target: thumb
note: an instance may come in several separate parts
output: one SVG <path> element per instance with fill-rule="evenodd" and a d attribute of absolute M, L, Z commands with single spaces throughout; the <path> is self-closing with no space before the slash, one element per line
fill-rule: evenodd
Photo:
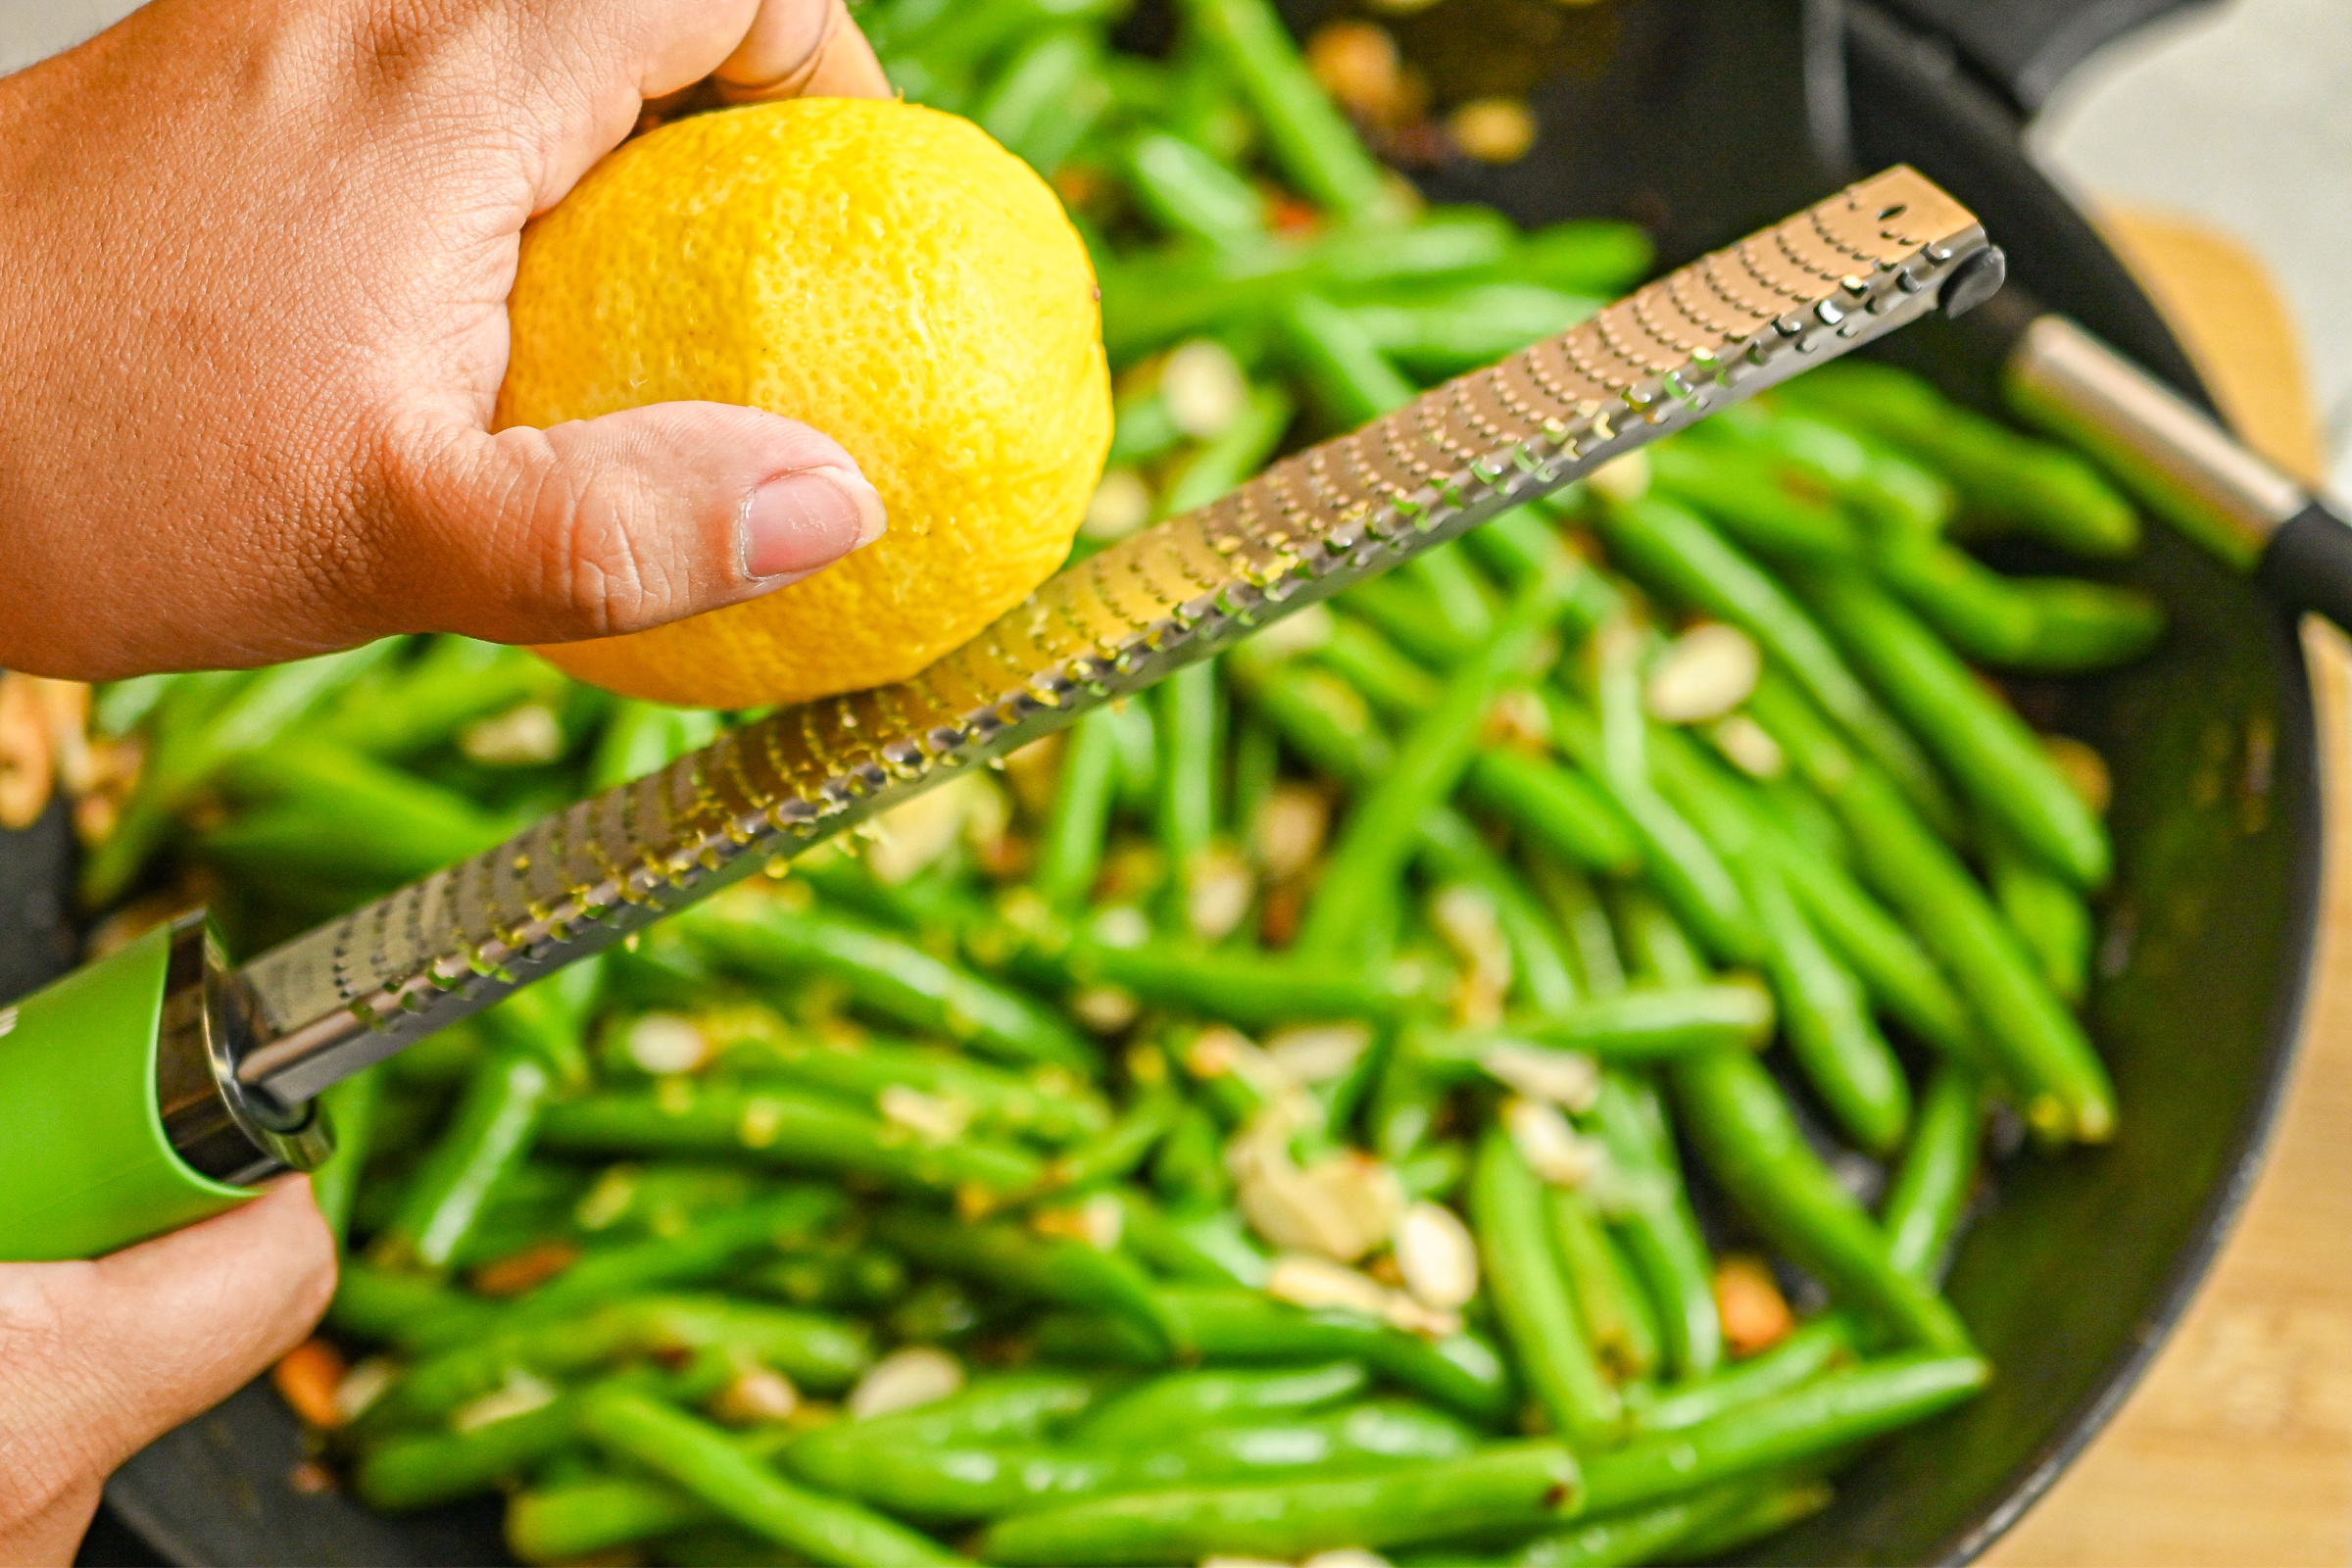
<path fill-rule="evenodd" d="M 304 1179 L 294 1179 L 229 1212 L 94 1262 L 0 1265 L 0 1562 L 70 1561 L 108 1473 L 154 1438 L 219 1402 L 302 1339 L 333 1294 L 335 1250 Z"/>
<path fill-rule="evenodd" d="M 408 629 L 431 627 L 502 642 L 560 642 L 638 630 L 759 596 L 808 574 L 879 537 L 887 524 L 882 500 L 844 448 L 810 427 L 761 411 L 715 403 L 676 401 L 540 429 L 451 429 L 408 466 L 390 574 L 405 596 L 399 612 Z"/>

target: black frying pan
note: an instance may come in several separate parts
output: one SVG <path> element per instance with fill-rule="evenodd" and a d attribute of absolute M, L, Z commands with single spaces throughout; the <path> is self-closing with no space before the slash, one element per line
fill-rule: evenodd
<path fill-rule="evenodd" d="M 1951 1279 L 1952 1296 L 2000 1371 L 1987 1397 L 1884 1446 L 1841 1480 L 1836 1507 L 1756 1552 L 1754 1561 L 1965 1562 L 2015 1520 L 2119 1406 L 2195 1288 L 2253 1178 L 2296 1032 L 2314 937 L 2321 858 L 2319 774 L 2307 678 L 2291 614 L 2163 528 L 2127 572 L 2164 597 L 2174 629 L 2157 657 L 2109 677 L 2017 688 L 2035 720 L 2092 741 L 2112 762 L 2118 877 L 2106 908 L 2091 1013 L 2125 1105 L 2124 1133 L 2112 1147 L 2001 1165 L 1996 1205 L 1970 1231 Z M 1455 0 L 1390 24 L 1443 92 L 1527 92 L 1545 132 L 1535 155 L 1503 170 L 1438 170 L 1424 181 L 1435 198 L 1490 201 L 1528 222 L 1593 214 L 1639 218 L 1676 262 L 1797 209 L 1856 170 L 1909 161 L 1979 213 L 2024 285 L 2195 400 L 2203 395 L 2180 347 L 2110 251 L 2021 153 L 2018 125 L 2069 67 L 2109 36 L 2181 0 L 1891 0 L 1902 13 L 1792 0 Z M 289 1485 L 301 1445 L 293 1420 L 260 1384 L 133 1459 L 115 1479 L 85 1562 L 284 1563 L 503 1562 L 493 1504 L 391 1521 Z M 67 838 L 56 814 L 28 835 L 0 835 L 0 998 L 62 968 Z M 1997 348 L 1940 319 L 1900 336 L 1887 351 L 1988 408 Z M 1302 26 L 1342 8 L 1335 0 L 1287 7 Z M 1165 21 L 1148 9 L 1131 26 L 1145 45 Z M 164 1556 L 143 1556 L 125 1524 Z"/>

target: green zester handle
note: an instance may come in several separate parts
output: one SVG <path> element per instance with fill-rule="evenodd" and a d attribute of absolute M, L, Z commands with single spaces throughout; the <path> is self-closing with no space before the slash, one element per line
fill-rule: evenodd
<path fill-rule="evenodd" d="M 172 930 L 162 927 L 0 1011 L 0 1150 L 5 1152 L 6 1174 L 0 1177 L 0 1261 L 42 1261 L 95 1257 L 226 1209 L 253 1196 L 252 1190 L 213 1180 L 190 1168 L 172 1149 L 158 1106 L 157 1051 Z"/>

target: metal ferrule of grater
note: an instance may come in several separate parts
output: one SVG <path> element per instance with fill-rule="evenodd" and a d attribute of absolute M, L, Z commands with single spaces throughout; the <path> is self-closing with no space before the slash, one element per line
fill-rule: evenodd
<path fill-rule="evenodd" d="M 1286 459 L 1212 505 L 1160 523 L 1062 571 L 978 635 L 908 681 L 778 710 L 654 773 L 551 816 L 513 839 L 226 971 L 209 958 L 192 1015 L 226 1109 L 279 1162 L 306 1162 L 323 1139 L 286 1141 L 285 1129 L 313 1124 L 306 1102 L 321 1089 L 543 976 L 928 787 L 1067 724 L 1080 714 L 1651 442 L 1939 307 L 1956 315 L 1999 286 L 2002 259 L 1972 215 L 1915 172 L 1898 167 L 1654 281 L 1565 333 L 1431 390 L 1387 417 Z"/>

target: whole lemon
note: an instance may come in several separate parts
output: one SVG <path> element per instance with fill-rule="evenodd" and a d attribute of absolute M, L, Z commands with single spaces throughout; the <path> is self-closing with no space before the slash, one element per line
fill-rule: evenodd
<path fill-rule="evenodd" d="M 1087 251 L 1049 186 L 966 120 L 900 102 L 809 98 L 684 119 L 620 147 L 525 232 L 510 307 L 513 352 L 496 410 L 497 424 L 543 426 L 664 400 L 709 400 L 757 407 L 806 422 L 833 437 L 855 458 L 889 509 L 890 530 L 878 541 L 808 578 L 759 598 L 651 630 L 539 649 L 567 673 L 626 695 L 694 706 L 744 707 L 807 699 L 906 678 L 1017 603 L 1063 560 L 1100 472 L 1112 423 L 1097 290 Z"/>

